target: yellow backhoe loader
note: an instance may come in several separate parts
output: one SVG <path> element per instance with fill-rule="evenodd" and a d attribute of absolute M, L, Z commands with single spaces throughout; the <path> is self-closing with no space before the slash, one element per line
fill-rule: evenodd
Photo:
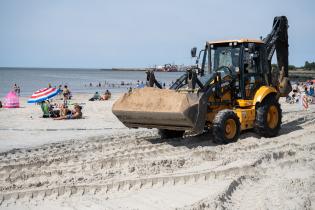
<path fill-rule="evenodd" d="M 217 143 L 228 143 L 237 141 L 242 130 L 253 129 L 260 135 L 266 137 L 273 137 L 277 135 L 281 126 L 282 111 L 279 102 L 279 96 L 285 96 L 292 90 L 288 76 L 288 22 L 285 16 L 274 17 L 272 32 L 263 39 L 243 39 L 207 42 L 204 49 L 199 52 L 197 57 L 197 48 L 192 48 L 191 53 L 192 57 L 196 57 L 196 65 L 189 69 L 168 89 L 162 89 L 156 80 L 152 71 L 147 73 L 148 88 L 137 89 L 130 93 L 126 93 L 114 103 L 112 111 L 123 124 L 130 128 L 144 127 L 149 128 L 158 128 L 162 138 L 169 138 L 182 137 L 185 131 L 191 131 L 198 133 L 212 131 L 214 139 Z M 275 51 L 277 56 L 278 66 L 281 72 L 271 71 L 271 60 Z M 154 88 L 155 83 L 158 88 Z"/>

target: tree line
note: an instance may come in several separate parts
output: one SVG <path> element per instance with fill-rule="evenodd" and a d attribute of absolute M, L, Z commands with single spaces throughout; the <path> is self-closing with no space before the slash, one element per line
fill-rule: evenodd
<path fill-rule="evenodd" d="M 303 69 L 308 70 L 315 70 L 315 62 L 313 62 L 305 61 L 305 62 L 304 66 L 297 67 L 294 65 L 290 65 L 288 66 L 289 70 Z M 274 68 L 278 69 L 278 68 L 277 64 L 272 64 L 272 68 Z"/>

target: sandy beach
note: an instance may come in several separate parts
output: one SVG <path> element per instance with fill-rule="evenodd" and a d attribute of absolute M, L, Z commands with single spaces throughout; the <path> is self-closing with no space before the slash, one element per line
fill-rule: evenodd
<path fill-rule="evenodd" d="M 292 105 L 282 102 L 283 116 L 283 125 L 279 136 L 271 139 L 258 137 L 254 132 L 244 132 L 238 142 L 226 145 L 215 145 L 210 134 L 195 136 L 186 135 L 184 139 L 172 139 L 167 141 L 159 138 L 155 129 L 126 129 L 111 112 L 111 106 L 118 95 L 114 95 L 110 101 L 87 102 L 90 95 L 80 94 L 75 96 L 74 102 L 83 102 L 84 119 L 63 121 L 42 118 L 39 106 L 26 104 L 26 98 L 22 98 L 22 109 L 0 109 L 0 140 L 1 144 L 0 165 L 0 209 L 314 209 L 315 195 L 315 137 L 315 108 L 313 104 L 308 111 L 301 111 L 298 105 Z"/>
<path fill-rule="evenodd" d="M 0 210 L 315 210 L 315 44 L 314 39 L 315 1 L 256 1 L 242 0 L 232 4 L 229 0 L 213 1 L 138 1 L 84 1 L 80 0 L 54 1 L 33 0 L 29 1 L 7 0 L 0 3 Z"/>
<path fill-rule="evenodd" d="M 114 101 L 118 97 L 117 93 L 111 100 L 105 102 L 99 101 L 89 102 L 88 99 L 93 95 L 89 94 L 76 94 L 71 103 L 80 103 L 83 107 L 83 119 L 77 120 L 56 121 L 49 118 L 42 118 L 42 113 L 39 105 L 27 104 L 27 97 L 21 97 L 20 103 L 21 108 L 15 109 L 0 109 L 0 113 L 1 119 L 7 119 L 0 122 L 0 138 L 1 146 L 0 151 L 3 151 L 15 148 L 26 147 L 67 140 L 72 139 L 83 139 L 90 136 L 101 135 L 109 135 L 120 132 L 127 129 L 115 117 L 111 112 L 111 107 Z M 63 100 L 56 100 L 52 101 L 61 104 Z M 71 105 L 70 108 L 74 108 Z"/>

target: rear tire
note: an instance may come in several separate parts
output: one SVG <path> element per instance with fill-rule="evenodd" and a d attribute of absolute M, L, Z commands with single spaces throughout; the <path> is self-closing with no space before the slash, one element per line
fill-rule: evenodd
<path fill-rule="evenodd" d="M 255 130 L 258 135 L 265 137 L 272 137 L 276 136 L 279 132 L 281 125 L 282 115 L 282 111 L 280 107 L 280 105 L 277 99 L 273 95 L 264 99 L 263 101 L 256 110 Z"/>
<path fill-rule="evenodd" d="M 159 129 L 159 135 L 160 135 L 162 139 L 178 138 L 182 138 L 185 132 L 185 131 L 170 130 L 166 129 Z"/>
<path fill-rule="evenodd" d="M 238 116 L 231 110 L 222 110 L 217 113 L 213 122 L 213 131 L 214 141 L 219 144 L 227 144 L 232 142 L 236 142 L 238 140 L 240 133 L 240 124 Z"/>

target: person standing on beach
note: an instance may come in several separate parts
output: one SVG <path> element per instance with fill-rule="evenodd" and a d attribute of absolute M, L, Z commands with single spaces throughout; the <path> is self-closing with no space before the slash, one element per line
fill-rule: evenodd
<path fill-rule="evenodd" d="M 314 96 L 314 87 L 313 82 L 311 82 L 309 88 L 309 92 L 310 96 Z"/>
<path fill-rule="evenodd" d="M 13 89 L 13 91 L 17 94 L 18 87 L 17 84 L 14 84 Z"/>
<path fill-rule="evenodd" d="M 18 85 L 16 92 L 19 97 L 20 95 L 20 87 Z"/>
<path fill-rule="evenodd" d="M 17 96 L 20 96 L 20 88 L 21 87 L 17 86 L 17 84 L 15 84 L 14 83 L 13 90 Z"/>
<path fill-rule="evenodd" d="M 66 100 L 70 99 L 70 90 L 69 90 L 67 85 L 65 85 L 63 91 L 64 100 L 66 101 Z"/>

